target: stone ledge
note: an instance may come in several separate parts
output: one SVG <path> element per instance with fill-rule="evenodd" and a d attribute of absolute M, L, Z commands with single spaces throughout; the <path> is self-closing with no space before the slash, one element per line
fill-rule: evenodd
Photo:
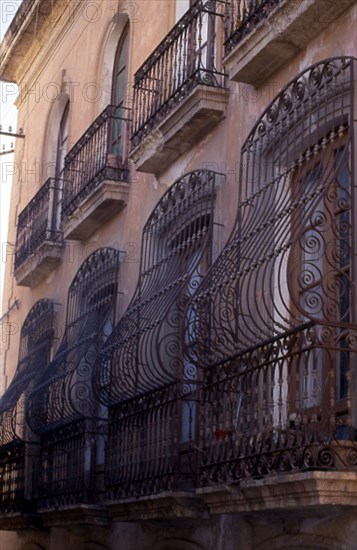
<path fill-rule="evenodd" d="M 349 472 L 333 472 L 311 471 L 310 472 L 278 475 L 259 480 L 244 480 L 240 483 L 232 484 L 218 485 L 198 489 L 197 493 L 201 495 L 211 514 L 239 512 L 270 511 L 277 510 L 294 511 L 338 506 L 357 507 L 357 473 Z"/>
<path fill-rule="evenodd" d="M 334 22 L 337 17 L 354 4 L 356 0 L 302 0 L 296 1 L 284 0 L 272 13 L 268 18 L 264 19 L 248 34 L 241 40 L 225 58 L 225 65 L 228 70 L 230 79 L 240 82 L 244 82 L 258 87 L 286 62 L 306 47 L 312 39 Z"/>
<path fill-rule="evenodd" d="M 229 93 L 226 89 L 198 85 L 186 98 L 182 99 L 178 105 L 163 119 L 158 121 L 156 127 L 130 152 L 130 157 L 134 162 L 138 171 L 151 173 L 159 175 L 184 153 L 191 148 L 219 122 L 224 117 Z"/>
<path fill-rule="evenodd" d="M 24 514 L 19 512 L 19 513 L 0 514 L 0 531 L 17 531 L 30 530 L 43 527 L 41 521 L 36 514 Z"/>
<path fill-rule="evenodd" d="M 92 505 L 85 505 L 77 504 L 79 505 L 65 506 L 59 508 L 45 509 L 39 510 L 38 515 L 42 523 L 45 528 L 65 526 L 83 525 L 100 526 L 106 526 L 110 524 L 110 518 L 107 510 L 104 506 Z"/>
<path fill-rule="evenodd" d="M 76 240 L 85 240 L 91 236 L 97 229 L 126 206 L 128 201 L 130 186 L 128 183 L 105 180 L 96 187 L 91 194 L 87 196 L 73 214 L 63 220 L 62 227 L 65 238 Z"/>
<path fill-rule="evenodd" d="M 45 241 L 33 253 L 29 253 L 28 258 L 13 272 L 18 286 L 34 287 L 50 273 L 56 268 L 62 257 L 62 251 L 64 246 L 63 242 Z"/>
<path fill-rule="evenodd" d="M 199 518 L 208 518 L 207 510 L 203 503 L 202 498 L 193 493 L 189 493 L 180 491 L 174 492 L 167 491 L 156 495 L 149 495 L 144 497 L 121 499 L 120 502 L 108 502 L 106 503 L 112 517 L 117 521 L 131 521 L 163 519 L 168 520 L 182 518 L 186 519 Z"/>

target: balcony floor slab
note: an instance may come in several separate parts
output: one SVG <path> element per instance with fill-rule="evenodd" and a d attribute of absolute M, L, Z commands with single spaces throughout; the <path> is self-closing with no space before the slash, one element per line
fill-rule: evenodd
<path fill-rule="evenodd" d="M 246 513 L 268 511 L 303 513 L 310 509 L 315 511 L 320 508 L 322 510 L 333 509 L 337 507 L 357 507 L 357 472 L 310 471 L 301 473 L 277 475 L 265 479 L 255 480 L 245 480 L 236 484 L 217 485 L 202 488 L 197 491 L 202 497 L 210 512 L 214 514 L 225 513 L 242 512 Z"/>
<path fill-rule="evenodd" d="M 72 215 L 64 219 L 62 223 L 64 236 L 66 239 L 81 240 L 85 240 L 88 238 L 107 221 L 125 207 L 128 201 L 129 191 L 130 187 L 128 183 L 105 180 L 87 197 L 86 197 Z"/>
<path fill-rule="evenodd" d="M 55 269 L 61 260 L 64 245 L 63 242 L 44 241 L 33 253 L 29 254 L 27 258 L 14 272 L 15 278 L 18 286 L 34 287 Z"/>
<path fill-rule="evenodd" d="M 134 162 L 138 171 L 151 173 L 159 175 L 173 163 L 177 158 L 190 149 L 220 121 L 225 115 L 226 106 L 228 101 L 228 89 L 216 88 L 198 85 L 187 98 L 183 99 L 176 108 L 163 118 L 149 134 L 145 136 L 139 145 L 132 149 L 130 156 Z"/>
<path fill-rule="evenodd" d="M 231 80 L 242 82 L 258 87 L 263 83 L 288 60 L 292 58 L 305 48 L 311 40 L 331 24 L 346 10 L 354 4 L 355 0 L 306 0 L 295 2 L 284 0 L 276 7 L 268 17 L 263 19 L 235 45 L 225 58 L 225 65 Z"/>

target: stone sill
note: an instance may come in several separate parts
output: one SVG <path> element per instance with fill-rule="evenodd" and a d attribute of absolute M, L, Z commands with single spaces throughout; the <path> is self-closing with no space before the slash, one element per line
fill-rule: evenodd
<path fill-rule="evenodd" d="M 59 508 L 47 509 L 41 509 L 38 511 L 38 515 L 44 527 L 58 527 L 78 525 L 106 526 L 111 522 L 105 507 L 96 505 L 79 505 L 64 506 Z"/>
<path fill-rule="evenodd" d="M 37 516 L 25 516 L 20 513 L 10 513 L 6 514 L 0 514 L 0 531 L 19 531 L 33 529 L 39 526 L 39 521 Z M 0 536 L 0 543 L 1 541 L 1 534 Z"/>
<path fill-rule="evenodd" d="M 130 521 L 164 519 L 170 520 L 177 518 L 183 518 L 187 519 L 208 517 L 206 507 L 203 507 L 202 498 L 191 492 L 179 491 L 166 491 L 160 494 L 144 496 L 137 498 L 126 498 L 116 502 L 112 501 L 106 503 L 112 517 L 117 521 Z"/>
<path fill-rule="evenodd" d="M 70 239 L 83 241 L 87 239 L 98 229 L 112 217 L 124 208 L 128 201 L 130 185 L 124 182 L 119 182 L 104 180 L 80 205 L 72 215 L 64 219 L 62 223 L 62 230 L 66 239 Z"/>
<path fill-rule="evenodd" d="M 184 153 L 190 149 L 218 123 L 225 115 L 225 111 L 228 100 L 228 90 L 224 89 L 198 85 L 187 98 L 183 99 L 164 119 L 158 122 L 154 130 L 144 137 L 140 144 L 131 150 L 130 157 L 134 162 L 138 171 L 159 175 Z"/>
<path fill-rule="evenodd" d="M 197 493 L 201 495 L 211 514 L 240 512 L 268 511 L 279 510 L 290 511 L 295 513 L 312 509 L 334 507 L 338 506 L 357 507 L 357 473 L 351 472 L 333 472 L 312 471 L 303 473 L 277 475 L 265 479 L 255 480 L 244 480 L 238 484 L 216 485 L 199 489 Z"/>
<path fill-rule="evenodd" d="M 268 18 L 262 20 L 253 31 L 246 35 L 233 49 L 226 57 L 224 61 L 231 80 L 242 82 L 258 87 L 286 62 L 308 46 L 309 42 L 327 27 L 335 21 L 337 17 L 354 4 L 356 0 L 301 0 L 297 1 L 285 0 L 280 6 L 276 8 Z"/>
<path fill-rule="evenodd" d="M 29 255 L 27 259 L 13 272 L 18 286 L 34 287 L 50 273 L 55 269 L 61 260 L 63 247 L 64 247 L 63 242 L 44 241 L 35 252 Z"/>

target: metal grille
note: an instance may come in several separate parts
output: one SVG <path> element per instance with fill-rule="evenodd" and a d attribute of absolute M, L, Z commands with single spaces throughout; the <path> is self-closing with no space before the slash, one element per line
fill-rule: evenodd
<path fill-rule="evenodd" d="M 18 219 L 16 245 L 14 266 L 16 271 L 31 255 L 35 255 L 40 246 L 46 241 L 55 242 L 62 242 L 62 232 L 58 229 L 57 219 L 59 186 L 58 181 L 53 178 L 49 178 L 20 214 Z"/>
<path fill-rule="evenodd" d="M 225 19 L 225 55 L 228 55 L 238 43 L 242 41 L 244 37 L 253 31 L 260 23 L 264 21 L 279 4 L 282 4 L 283 0 L 230 0 L 226 2 Z"/>
<path fill-rule="evenodd" d="M 356 201 L 353 177 L 353 101 L 356 61 L 350 58 L 336 58 L 319 63 L 305 71 L 286 87 L 267 109 L 255 126 L 242 149 L 240 195 L 236 224 L 227 245 L 188 306 L 189 344 L 186 348 L 187 360 L 205 370 L 201 414 L 202 482 L 207 483 L 309 468 L 350 468 L 356 466 L 356 426 L 354 394 L 357 339 L 355 282 L 356 278 L 355 254 L 356 222 L 353 207 Z M 195 318 L 189 314 L 193 307 L 196 312 Z"/>
<path fill-rule="evenodd" d="M 65 219 L 72 215 L 75 211 L 92 192 L 105 180 L 121 182 L 127 182 L 129 177 L 126 155 L 127 140 L 126 131 L 128 119 L 123 116 L 123 107 L 117 107 L 110 104 L 97 118 L 65 157 L 65 165 L 61 175 L 63 182 L 62 219 Z M 120 149 L 121 155 L 113 154 L 111 147 L 114 134 L 116 137 L 116 147 Z M 117 136 L 121 136 L 120 143 Z"/>
<path fill-rule="evenodd" d="M 23 508 L 23 504 L 25 485 L 25 472 L 28 461 L 26 451 L 31 438 L 25 417 L 25 406 L 28 393 L 35 380 L 40 376 L 49 363 L 51 347 L 54 334 L 54 304 L 50 300 L 44 299 L 39 301 L 33 306 L 25 320 L 21 330 L 19 360 L 17 368 L 12 382 L 0 401 L 0 509 L 1 513 L 10 512 L 20 512 Z"/>
<path fill-rule="evenodd" d="M 218 71 L 215 38 L 216 28 L 219 12 L 220 0 L 198 0 L 178 22 L 135 74 L 133 105 L 133 120 L 131 140 L 132 148 L 136 147 L 147 134 L 197 86 L 202 85 L 220 88 L 225 87 L 225 73 Z"/>
<path fill-rule="evenodd" d="M 88 503 L 93 496 L 94 480 L 93 471 L 93 465 L 90 460 L 85 461 L 86 448 L 90 457 L 93 452 L 89 434 L 84 421 L 79 421 L 43 435 L 41 439 L 40 467 L 38 505 L 39 510 L 82 503 Z"/>
<path fill-rule="evenodd" d="M 185 337 L 183 314 L 187 301 L 197 287 L 209 265 L 214 217 L 214 204 L 218 174 L 208 171 L 197 171 L 184 176 L 169 189 L 154 210 L 143 230 L 140 272 L 138 286 L 131 304 L 108 340 L 101 354 L 100 369 L 95 375 L 98 395 L 102 402 L 109 406 L 109 433 L 106 452 L 106 485 L 108 498 L 117 498 L 121 495 L 146 494 L 172 488 L 179 478 L 190 474 L 190 464 L 180 467 L 178 453 L 180 441 L 192 439 L 194 419 L 187 416 L 183 419 L 183 408 L 189 407 L 193 397 L 196 373 L 192 363 L 184 362 L 182 354 Z M 183 436 L 184 424 L 187 433 Z"/>
<path fill-rule="evenodd" d="M 182 353 L 183 313 L 185 305 L 202 278 L 210 260 L 210 246 L 212 235 L 216 180 L 219 175 L 207 170 L 191 172 L 179 180 L 167 191 L 154 210 L 143 230 L 139 281 L 133 300 L 103 348 L 95 379 L 101 401 L 108 405 L 115 405 L 123 401 L 185 378 L 179 358 Z"/>
<path fill-rule="evenodd" d="M 21 330 L 19 360 L 14 377 L 9 387 L 0 400 L 0 447 L 12 443 L 17 439 L 27 439 L 24 406 L 28 392 L 36 379 L 43 373 L 50 360 L 50 354 L 54 333 L 54 303 L 46 298 L 39 301 L 33 306 L 25 320 Z"/>
<path fill-rule="evenodd" d="M 24 495 L 25 482 L 24 478 L 25 474 L 25 460 L 26 448 L 24 442 L 17 442 L 15 445 L 9 446 L 5 449 L 1 447 L 0 454 L 0 513 L 15 513 L 23 510 L 24 501 L 25 493 Z"/>
<path fill-rule="evenodd" d="M 113 248 L 101 248 L 92 253 L 82 265 L 71 284 L 68 294 L 66 328 L 60 347 L 55 357 L 30 395 L 28 403 L 28 420 L 33 430 L 38 433 L 47 432 L 84 417 L 91 418 L 97 413 L 92 393 L 91 375 L 100 349 L 112 328 L 111 323 L 117 295 L 119 260 L 120 253 Z"/>
<path fill-rule="evenodd" d="M 175 385 L 166 387 L 112 409 L 110 414 L 105 475 L 106 498 L 116 500 L 122 498 L 158 493 L 162 491 L 176 489 L 178 482 L 178 442 L 179 402 Z"/>
<path fill-rule="evenodd" d="M 94 398 L 92 388 L 92 373 L 100 350 L 105 340 L 111 332 L 117 295 L 119 261 L 120 253 L 112 248 L 101 248 L 91 254 L 78 271 L 69 289 L 67 307 L 66 329 L 59 350 L 40 381 L 30 395 L 28 402 L 28 421 L 33 430 L 41 436 L 40 471 L 41 487 L 39 493 L 39 504 L 41 508 L 69 505 L 81 502 L 88 502 L 94 498 L 94 476 L 96 456 L 96 436 L 93 430 L 93 424 L 100 416 L 99 406 Z"/>

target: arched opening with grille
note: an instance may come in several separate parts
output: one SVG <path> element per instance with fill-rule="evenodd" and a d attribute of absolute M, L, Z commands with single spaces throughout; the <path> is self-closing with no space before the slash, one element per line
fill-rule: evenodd
<path fill-rule="evenodd" d="M 251 132 L 241 151 L 240 197 L 235 227 L 225 248 L 188 305 L 186 319 L 189 342 L 185 349 L 187 360 L 205 372 L 201 414 L 201 483 L 212 483 L 310 468 L 337 469 L 355 467 L 357 424 L 355 399 L 357 338 L 355 282 L 356 276 L 355 160 L 353 154 L 354 106 L 356 59 L 342 57 L 325 60 L 307 69 L 286 86 L 265 111 Z M 197 313 L 193 319 L 190 313 L 193 308 Z"/>
<path fill-rule="evenodd" d="M 191 172 L 175 182 L 158 203 L 143 229 L 139 280 L 132 302 L 103 348 L 98 370 L 94 377 L 99 398 L 109 409 L 109 433 L 107 443 L 106 483 L 110 499 L 124 495 L 154 493 L 174 485 L 178 472 L 179 448 L 187 459 L 184 448 L 194 436 L 196 419 L 195 370 L 193 364 L 183 361 L 183 348 L 185 340 L 184 313 L 187 302 L 206 272 L 210 263 L 216 189 L 220 175 L 207 170 Z"/>
<path fill-rule="evenodd" d="M 33 436 L 25 419 L 25 407 L 29 392 L 49 364 L 55 330 L 54 323 L 54 304 L 49 298 L 37 301 L 28 314 L 21 329 L 18 365 L 13 379 L 9 387 L 0 400 L 0 509 L 1 513 L 10 512 L 18 512 L 23 509 L 24 499 L 28 497 L 25 491 L 25 476 L 32 467 L 29 463 L 31 457 L 30 446 L 33 441 Z"/>
<path fill-rule="evenodd" d="M 70 286 L 68 296 L 65 332 L 59 348 L 52 362 L 31 393 L 27 406 L 28 421 L 34 432 L 40 435 L 41 445 L 40 468 L 40 491 L 39 506 L 43 508 L 87 501 L 93 497 L 94 472 L 96 457 L 96 443 L 95 420 L 101 417 L 100 407 L 94 398 L 92 387 L 92 373 L 100 350 L 113 327 L 118 286 L 118 275 L 120 252 L 112 248 L 100 248 L 90 255 L 80 268 Z"/>

